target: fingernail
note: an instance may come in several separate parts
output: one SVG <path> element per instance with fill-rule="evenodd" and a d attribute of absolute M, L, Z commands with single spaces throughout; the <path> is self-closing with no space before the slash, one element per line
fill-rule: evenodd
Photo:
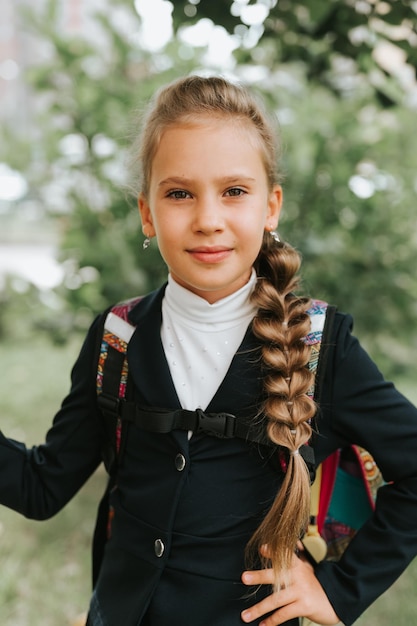
<path fill-rule="evenodd" d="M 253 581 L 253 576 L 249 573 L 244 573 L 242 577 L 244 582 L 248 584 L 251 584 Z"/>
<path fill-rule="evenodd" d="M 243 620 L 248 622 L 252 620 L 251 619 L 252 616 L 250 611 L 247 610 L 242 612 L 241 616 Z"/>

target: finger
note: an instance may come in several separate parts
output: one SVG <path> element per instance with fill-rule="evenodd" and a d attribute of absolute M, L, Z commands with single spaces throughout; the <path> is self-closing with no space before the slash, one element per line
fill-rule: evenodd
<path fill-rule="evenodd" d="M 259 626 L 277 626 L 285 623 L 295 618 L 299 617 L 299 612 L 293 604 L 289 604 L 281 608 L 276 611 L 271 615 L 263 619 L 259 622 Z"/>
<path fill-rule="evenodd" d="M 246 623 L 252 622 L 257 619 L 274 611 L 277 607 L 277 602 L 271 595 L 249 608 L 244 610 L 241 614 L 242 621 Z"/>
<path fill-rule="evenodd" d="M 261 570 L 251 570 L 243 572 L 242 577 L 242 582 L 246 585 L 250 586 L 255 585 L 261 585 L 265 584 L 274 585 L 274 575 L 272 569 L 263 569 Z"/>
<path fill-rule="evenodd" d="M 252 622 L 260 618 L 263 618 L 259 625 L 260 626 L 276 626 L 299 616 L 295 603 L 287 601 L 282 598 L 278 599 L 278 594 L 272 594 L 260 602 L 242 612 L 241 617 L 244 623 Z"/>
<path fill-rule="evenodd" d="M 242 615 L 244 616 L 244 621 L 251 621 L 273 612 L 294 602 L 294 594 L 291 588 L 283 589 L 271 593 L 244 611 Z"/>
<path fill-rule="evenodd" d="M 268 544 L 264 544 L 260 547 L 259 551 L 262 556 L 267 559 L 269 559 L 271 554 L 269 548 Z"/>

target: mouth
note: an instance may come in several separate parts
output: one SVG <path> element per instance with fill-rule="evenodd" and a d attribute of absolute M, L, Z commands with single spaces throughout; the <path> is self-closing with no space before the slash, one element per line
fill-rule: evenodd
<path fill-rule="evenodd" d="M 202 263 L 211 264 L 219 263 L 226 259 L 230 256 L 232 252 L 232 248 L 221 246 L 215 246 L 211 247 L 203 246 L 198 247 L 187 250 L 188 254 L 194 259 Z"/>

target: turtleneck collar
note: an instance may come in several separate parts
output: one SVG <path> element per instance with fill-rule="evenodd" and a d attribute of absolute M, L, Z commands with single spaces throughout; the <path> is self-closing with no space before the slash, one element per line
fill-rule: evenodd
<path fill-rule="evenodd" d="M 247 284 L 233 294 L 212 304 L 181 286 L 170 277 L 162 304 L 162 315 L 161 338 L 167 360 L 176 391 L 182 407 L 191 410 L 207 407 L 225 376 L 235 353 L 242 341 L 246 331 L 257 310 L 250 298 L 257 278 L 254 270 Z"/>
<path fill-rule="evenodd" d="M 252 318 L 256 309 L 250 298 L 257 280 L 256 273 L 253 269 L 249 281 L 241 288 L 232 294 L 212 304 L 208 303 L 205 299 L 197 295 L 180 285 L 169 275 L 164 298 L 164 305 L 176 317 L 182 320 L 184 325 L 201 329 L 203 326 L 205 331 L 218 331 L 230 328 L 248 318 Z"/>

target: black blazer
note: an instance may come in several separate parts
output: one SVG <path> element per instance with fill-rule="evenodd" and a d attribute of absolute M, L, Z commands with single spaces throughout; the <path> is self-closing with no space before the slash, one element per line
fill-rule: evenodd
<path fill-rule="evenodd" d="M 174 622 L 186 626 L 239 626 L 241 610 L 255 601 L 239 581 L 244 566 L 244 546 L 270 504 L 283 477 L 269 449 L 237 439 L 225 440 L 199 435 L 189 441 L 185 432 L 175 431 L 167 435 L 155 435 L 130 426 L 116 488 L 112 493 L 113 523 L 100 574 L 91 602 L 89 622 L 92 626 L 146 625 L 161 626 Z M 376 511 L 372 519 L 361 529 L 339 563 L 322 563 L 317 566 L 317 575 L 342 621 L 349 626 L 396 578 L 417 552 L 417 410 L 384 379 L 351 333 L 351 317 L 338 313 L 334 324 L 323 383 L 315 449 L 318 462 L 339 447 L 355 442 L 371 451 L 389 484 L 379 491 Z M 42 445 L 29 449 L 0 435 L 0 502 L 30 517 L 42 520 L 56 513 L 77 491 L 101 462 L 104 433 L 96 401 L 97 348 L 103 320 L 102 316 L 93 323 L 72 373 L 72 387 Z M 131 321 L 138 325 L 129 345 L 128 355 L 137 401 L 148 406 L 180 407 L 160 340 L 161 306 L 163 288 L 143 300 L 131 311 Z M 243 415 L 250 414 L 261 398 L 262 382 L 256 358 L 257 343 L 249 329 L 225 378 L 207 409 Z"/>

